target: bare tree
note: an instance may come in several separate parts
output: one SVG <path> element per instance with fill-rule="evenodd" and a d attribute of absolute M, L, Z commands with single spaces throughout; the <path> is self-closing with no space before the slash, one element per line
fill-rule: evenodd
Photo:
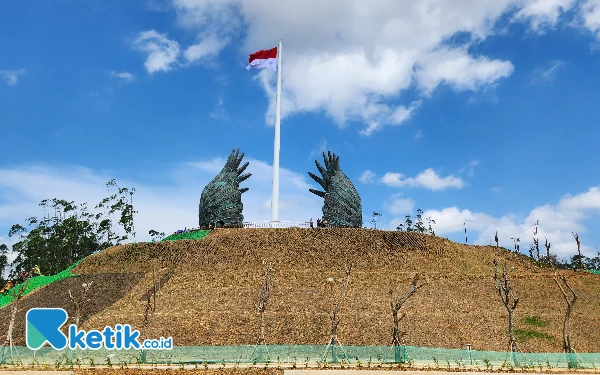
<path fill-rule="evenodd" d="M 157 266 L 153 265 L 152 275 L 150 283 L 146 285 L 146 302 L 144 316 L 144 322 L 143 327 L 145 328 L 149 325 L 151 318 L 154 314 L 156 310 L 157 306 L 158 293 L 157 278 L 157 272 L 156 267 Z"/>
<path fill-rule="evenodd" d="M 254 304 L 257 310 L 260 315 L 260 332 L 259 336 L 258 345 L 265 343 L 264 336 L 265 327 L 264 322 L 264 316 L 269 299 L 271 295 L 272 281 L 273 270 L 274 266 L 274 262 L 267 261 L 263 261 L 262 282 L 258 299 Z"/>
<path fill-rule="evenodd" d="M 327 354 L 327 351 L 331 346 L 332 350 L 332 361 L 337 363 L 337 358 L 335 350 L 335 346 L 339 346 L 340 345 L 339 341 L 337 337 L 337 329 L 340 322 L 339 316 L 338 316 L 341 305 L 345 298 L 347 292 L 352 268 L 352 264 L 345 264 L 345 271 L 346 277 L 339 301 L 334 305 L 332 313 L 330 316 L 331 322 L 332 322 L 331 335 L 330 339 L 326 348 L 324 356 Z"/>
<path fill-rule="evenodd" d="M 155 261 L 153 264 L 152 274 L 151 278 L 150 285 L 146 284 L 146 294 L 145 292 L 146 301 L 144 315 L 144 319 L 142 329 L 143 334 L 145 334 L 147 330 L 151 320 L 156 310 L 160 286 L 159 271 Z M 141 351 L 141 362 L 146 364 L 147 358 L 147 350 L 143 349 Z"/>
<path fill-rule="evenodd" d="M 400 350 L 400 346 L 403 341 L 402 334 L 399 329 L 399 321 L 405 317 L 405 313 L 402 313 L 399 317 L 398 313 L 399 311 L 409 298 L 413 296 L 416 292 L 424 286 L 424 284 L 417 285 L 418 283 L 419 275 L 415 273 L 408 292 L 399 297 L 394 297 L 392 288 L 389 292 L 390 303 L 394 324 L 392 344 L 394 346 L 395 358 L 395 362 L 405 362 L 405 358 L 401 359 Z"/>
<path fill-rule="evenodd" d="M 11 315 L 6 338 L 2 345 L 2 349 L 0 352 L 0 363 L 5 363 L 6 348 L 8 344 L 10 350 L 11 360 L 12 358 L 12 352 L 14 347 L 13 342 L 13 337 L 14 325 L 19 304 L 26 289 L 29 280 L 31 275 L 29 272 L 25 276 L 24 282 L 22 283 L 20 289 L 16 281 L 12 290 L 12 294 Z"/>
<path fill-rule="evenodd" d="M 580 242 L 579 237 L 577 233 L 573 233 L 577 246 L 579 258 L 579 265 L 581 270 L 585 270 L 586 268 L 583 262 L 583 260 L 580 248 L 581 243 Z"/>
<path fill-rule="evenodd" d="M 514 312 L 519 302 L 519 298 L 515 297 L 511 283 L 507 272 L 506 263 L 503 264 L 502 269 L 502 275 L 498 276 L 498 258 L 493 261 L 494 267 L 494 279 L 498 293 L 508 312 L 508 320 L 509 340 L 508 347 L 509 351 L 513 353 L 513 360 L 516 366 L 517 363 L 516 352 L 518 352 L 518 346 L 515 339 L 514 330 Z"/>
<path fill-rule="evenodd" d="M 577 360 L 575 356 L 575 351 L 571 345 L 570 336 L 568 332 L 568 326 L 571 314 L 575 303 L 576 303 L 578 296 L 571 287 L 564 276 L 557 273 L 554 278 L 555 283 L 556 283 L 564 297 L 567 304 L 567 308 L 563 325 L 563 348 L 567 355 L 568 363 L 568 367 L 571 368 L 577 367 Z M 570 294 L 569 296 L 565 290 L 561 284 L 562 283 L 569 290 Z"/>
<path fill-rule="evenodd" d="M 549 262 L 550 258 L 550 253 L 551 243 L 547 240 L 549 239 L 545 238 L 546 256 L 546 261 Z"/>
<path fill-rule="evenodd" d="M 537 237 L 538 233 L 538 230 L 539 220 L 536 220 L 536 224 L 535 222 L 533 233 L 535 237 L 534 238 L 534 242 L 536 253 L 536 260 L 539 261 L 540 259 L 539 242 L 539 238 Z"/>
<path fill-rule="evenodd" d="M 86 298 L 87 294 L 90 288 L 93 283 L 93 281 L 89 283 L 83 283 L 81 288 L 83 288 L 81 293 L 76 299 L 73 295 L 70 288 L 68 291 L 70 299 L 73 304 L 75 308 L 74 324 L 79 327 L 80 317 L 81 319 L 83 309 L 85 304 L 91 300 Z"/>

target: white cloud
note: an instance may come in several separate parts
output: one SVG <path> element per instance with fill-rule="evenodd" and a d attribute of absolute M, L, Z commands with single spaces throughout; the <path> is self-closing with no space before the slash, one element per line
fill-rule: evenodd
<path fill-rule="evenodd" d="M 211 111 L 210 117 L 211 117 L 217 120 L 223 121 L 227 121 L 229 120 L 229 116 L 225 108 L 225 104 L 222 96 L 220 95 L 219 94 L 218 100 L 214 107 L 212 113 Z"/>
<path fill-rule="evenodd" d="M 193 162 L 186 163 L 186 166 L 194 167 L 204 172 L 207 172 L 215 174 L 219 173 L 223 167 L 225 163 L 226 159 L 220 158 L 214 158 L 207 161 L 203 161 Z"/>
<path fill-rule="evenodd" d="M 360 131 L 360 134 L 367 136 L 371 135 L 374 132 L 382 129 L 386 125 L 400 125 L 410 118 L 412 113 L 421 105 L 421 100 L 411 103 L 410 107 L 399 106 L 393 109 L 388 107 L 387 105 L 379 104 L 374 104 L 365 108 L 361 116 L 367 124 L 366 128 Z"/>
<path fill-rule="evenodd" d="M 461 188 L 464 186 L 464 182 L 458 177 L 452 176 L 440 177 L 433 169 L 429 168 L 419 173 L 415 178 L 411 177 L 407 178 L 403 175 L 399 173 L 388 172 L 381 178 L 381 182 L 388 186 L 397 187 L 402 187 L 406 186 L 415 187 L 421 187 L 436 191 L 448 188 Z"/>
<path fill-rule="evenodd" d="M 25 73 L 25 69 L 20 69 L 16 70 L 0 70 L 0 79 L 4 81 L 8 86 L 13 86 L 17 84 L 19 77 Z"/>
<path fill-rule="evenodd" d="M 283 70 L 282 116 L 308 111 L 323 111 L 342 126 L 354 120 L 364 124 L 362 135 L 370 135 L 388 125 L 398 125 L 408 120 L 418 108 L 418 102 L 389 102 L 411 87 L 418 87 L 426 97 L 440 85 L 447 85 L 458 91 L 484 89 L 511 75 L 514 69 L 511 62 L 490 56 L 469 54 L 469 46 L 494 34 L 496 22 L 506 14 L 515 14 L 514 20 L 526 22 L 535 28 L 556 23 L 561 13 L 572 6 L 572 0 L 496 0 L 492 1 L 470 0 L 455 2 L 436 0 L 425 2 L 415 0 L 399 3 L 393 0 L 366 2 L 358 0 L 289 0 L 284 3 L 265 0 L 172 0 L 179 24 L 187 30 L 213 33 L 220 40 L 244 37 L 243 55 L 274 46 L 278 36 L 283 39 Z M 260 72 L 258 78 L 270 101 L 265 121 L 271 123 L 274 105 L 275 74 Z M 464 43 L 447 43 L 457 32 L 468 36 Z"/>
<path fill-rule="evenodd" d="M 468 177 L 472 178 L 473 176 L 474 178 L 474 173 L 475 167 L 479 165 L 479 161 L 477 160 L 471 160 L 468 165 L 464 167 L 459 170 L 459 173 L 466 173 Z"/>
<path fill-rule="evenodd" d="M 190 46 L 182 53 L 188 63 L 197 62 L 210 57 L 213 57 L 223 49 L 228 42 L 228 39 L 221 39 L 215 35 L 207 35 L 198 43 Z"/>
<path fill-rule="evenodd" d="M 111 71 L 110 73 L 112 77 L 118 78 L 123 83 L 129 83 L 133 81 L 135 77 L 134 75 L 128 72 L 121 72 Z"/>
<path fill-rule="evenodd" d="M 178 42 L 168 39 L 166 34 L 161 34 L 153 30 L 149 30 L 140 33 L 134 44 L 135 48 L 148 54 L 147 58 L 144 64 L 147 71 L 151 74 L 160 71 L 169 71 L 177 61 L 180 51 Z"/>
<path fill-rule="evenodd" d="M 576 2 L 575 0 L 530 0 L 525 2 L 524 6 L 514 15 L 514 20 L 529 21 L 534 31 L 540 32 L 543 28 L 555 26 L 558 21 L 560 14 L 571 9 Z"/>
<path fill-rule="evenodd" d="M 384 206 L 389 212 L 396 215 L 405 214 L 412 214 L 415 204 L 413 200 L 409 198 L 399 198 L 401 194 L 396 194 L 391 196 L 390 202 L 385 202 Z"/>
<path fill-rule="evenodd" d="M 209 160 L 174 165 L 156 173 L 166 176 L 164 183 L 149 185 L 79 166 L 23 165 L 0 169 L 0 230 L 7 232 L 12 224 L 19 223 L 32 216 L 43 217 L 43 211 L 38 205 L 42 199 L 53 198 L 72 200 L 77 203 L 88 202 L 88 207 L 92 208 L 98 202 L 110 194 L 104 184 L 114 177 L 121 187 L 137 188 L 132 201 L 137 212 L 135 218 L 136 241 L 149 240 L 148 230 L 153 229 L 170 233 L 178 229 L 194 227 L 198 225 L 198 204 L 201 192 L 205 185 L 213 179 L 222 168 L 226 158 L 214 158 Z M 280 220 L 303 221 L 320 216 L 322 200 L 309 192 L 310 186 L 303 175 L 284 168 L 280 168 Z M 270 220 L 270 208 L 272 167 L 268 163 L 250 158 L 244 158 L 250 163 L 246 171 L 253 175 L 241 185 L 250 189 L 242 196 L 244 207 L 243 213 L 245 221 L 257 221 Z M 268 207 L 264 206 L 265 202 L 269 202 Z"/>
<path fill-rule="evenodd" d="M 417 140 L 423 137 L 424 134 L 422 130 L 418 130 L 415 134 L 414 139 Z"/>
<path fill-rule="evenodd" d="M 315 157 L 320 158 L 322 158 L 323 153 L 327 151 L 327 143 L 326 139 L 321 139 L 321 140 L 318 146 L 312 150 L 311 151 L 308 158 L 311 159 Z"/>
<path fill-rule="evenodd" d="M 417 78 L 418 86 L 428 95 L 443 82 L 458 91 L 471 90 L 473 91 L 492 84 L 501 78 L 505 78 L 511 75 L 514 69 L 513 64 L 507 61 L 496 60 L 492 60 L 484 56 L 476 58 L 469 55 L 466 49 L 453 49 L 443 48 L 427 54 L 421 61 L 420 68 L 417 72 Z"/>
<path fill-rule="evenodd" d="M 583 26 L 590 30 L 592 32 L 598 37 L 600 37 L 600 0 L 588 0 L 583 3 L 580 9 L 580 15 L 582 20 Z"/>
<path fill-rule="evenodd" d="M 375 180 L 376 174 L 373 172 L 369 170 L 365 170 L 361 175 L 359 178 L 359 181 L 365 184 L 370 184 L 375 182 Z"/>
<path fill-rule="evenodd" d="M 533 73 L 533 77 L 531 81 L 533 83 L 549 82 L 553 82 L 556 77 L 558 73 L 564 66 L 565 62 L 560 60 L 551 61 L 548 67 L 542 68 L 537 68 Z"/>
<path fill-rule="evenodd" d="M 527 253 L 533 238 L 533 224 L 539 220 L 538 238 L 540 239 L 540 251 L 545 253 L 544 243 L 546 238 L 552 243 L 551 252 L 555 253 L 562 257 L 571 257 L 576 253 L 577 249 L 572 232 L 579 233 L 582 244 L 582 252 L 589 256 L 596 256 L 595 248 L 585 241 L 588 230 L 584 224 L 592 215 L 600 215 L 600 186 L 590 188 L 587 192 L 572 196 L 568 195 L 562 198 L 555 204 L 536 207 L 523 219 L 511 214 L 499 217 L 456 207 L 449 207 L 439 210 L 425 210 L 423 217 L 432 217 L 435 221 L 434 229 L 437 235 L 444 236 L 452 234 L 462 235 L 464 229 L 463 222 L 466 226 L 469 243 L 480 244 L 489 244 L 493 242 L 495 232 L 498 231 L 501 246 L 513 249 L 513 242 L 510 237 L 521 238 L 521 251 Z M 390 229 L 395 229 L 399 222 L 403 222 L 404 218 L 394 218 L 386 225 Z"/>

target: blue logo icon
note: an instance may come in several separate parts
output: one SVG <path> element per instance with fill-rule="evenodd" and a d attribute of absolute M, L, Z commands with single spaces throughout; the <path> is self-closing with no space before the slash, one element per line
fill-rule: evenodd
<path fill-rule="evenodd" d="M 67 312 L 61 308 L 31 308 L 26 315 L 26 343 L 28 348 L 32 350 L 39 350 L 47 341 L 51 347 L 57 350 L 62 350 L 68 345 L 68 338 L 59 330 L 66 322 L 68 318 Z"/>
<path fill-rule="evenodd" d="M 47 343 L 56 350 L 64 350 L 67 346 L 71 349 L 99 349 L 103 346 L 107 349 L 140 349 L 157 350 L 172 349 L 173 342 L 172 337 L 156 339 L 145 339 L 141 344 L 139 340 L 140 331 L 132 329 L 129 324 L 117 324 L 114 328 L 107 326 L 101 331 L 97 330 L 79 330 L 76 325 L 72 324 L 68 327 L 68 337 L 59 330 L 68 320 L 68 313 L 63 308 L 31 308 L 26 315 L 26 342 L 28 349 L 37 350 Z"/>

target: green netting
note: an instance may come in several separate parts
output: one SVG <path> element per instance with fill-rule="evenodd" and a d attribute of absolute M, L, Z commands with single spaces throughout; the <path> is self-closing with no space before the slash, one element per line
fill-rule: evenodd
<path fill-rule="evenodd" d="M 208 230 L 197 230 L 199 231 L 182 232 L 184 233 L 174 234 L 169 236 L 161 240 L 161 242 L 164 241 L 187 240 L 198 240 L 202 239 L 210 233 L 210 231 Z"/>
<path fill-rule="evenodd" d="M 248 345 L 244 346 L 177 346 L 170 350 L 147 351 L 143 353 L 139 350 L 68 350 L 58 351 L 45 347 L 35 352 L 23 347 L 15 347 L 11 357 L 14 362 L 19 361 L 24 364 L 56 365 L 57 361 L 64 364 L 77 363 L 82 365 L 97 364 L 107 364 L 108 359 L 113 364 L 125 363 L 130 364 L 142 363 L 171 364 L 187 363 L 210 364 L 267 364 L 271 366 L 296 364 L 297 367 L 331 364 L 343 364 L 376 367 L 399 363 L 406 363 L 416 367 L 436 369 L 464 368 L 485 369 L 533 369 L 569 368 L 569 362 L 582 368 L 596 368 L 600 363 L 600 353 L 591 353 L 573 354 L 569 359 L 565 353 L 517 353 L 514 357 L 512 353 L 470 350 L 460 350 L 406 346 L 397 347 L 385 346 L 342 346 L 330 347 L 323 345 Z"/>
<path fill-rule="evenodd" d="M 596 274 L 600 275 L 600 270 L 588 270 L 589 273 Z"/>
<path fill-rule="evenodd" d="M 72 273 L 71 271 L 75 266 L 81 262 L 81 260 L 72 265 L 66 269 L 55 275 L 49 276 L 35 276 L 29 279 L 27 286 L 22 296 L 24 296 L 37 289 L 63 279 L 78 275 Z M 4 295 L 0 297 L 0 308 L 1 308 L 9 304 L 13 301 L 13 296 L 14 286 Z M 18 283 L 16 287 L 20 289 L 23 283 Z"/>

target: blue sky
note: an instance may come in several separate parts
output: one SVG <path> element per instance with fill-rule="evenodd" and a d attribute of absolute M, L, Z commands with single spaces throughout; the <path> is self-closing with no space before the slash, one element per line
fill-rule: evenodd
<path fill-rule="evenodd" d="M 512 248 L 512 237 L 520 237 L 522 250 L 531 242 L 534 221 L 540 220 L 540 238 L 547 237 L 560 257 L 572 255 L 576 249 L 571 232 L 579 232 L 585 254 L 595 255 L 600 239 L 599 127 L 600 77 L 600 0 L 568 0 L 360 1 L 343 0 L 319 1 L 214 0 L 58 1 L 47 3 L 8 0 L 0 6 L 0 242 L 15 242 L 6 236 L 11 225 L 43 214 L 37 205 L 42 199 L 55 197 L 93 204 L 108 194 L 103 184 L 114 177 L 121 185 L 138 189 L 135 198 L 138 239 L 147 239 L 149 228 L 167 232 L 197 225 L 197 206 L 201 190 L 219 171 L 233 146 L 244 151 L 253 176 L 242 185 L 251 189 L 243 195 L 246 221 L 269 220 L 273 137 L 275 73 L 264 70 L 245 70 L 249 53 L 273 47 L 283 38 L 280 220 L 301 221 L 319 217 L 322 201 L 307 190 L 318 187 L 306 174 L 315 171 L 314 161 L 324 149 L 339 154 L 343 171 L 351 178 L 362 197 L 365 224 L 370 225 L 372 211 L 382 212 L 378 226 L 391 229 L 419 207 L 437 221 L 436 233 L 462 242 L 465 222 L 471 243 L 490 244 L 497 229 L 501 244 Z"/>

